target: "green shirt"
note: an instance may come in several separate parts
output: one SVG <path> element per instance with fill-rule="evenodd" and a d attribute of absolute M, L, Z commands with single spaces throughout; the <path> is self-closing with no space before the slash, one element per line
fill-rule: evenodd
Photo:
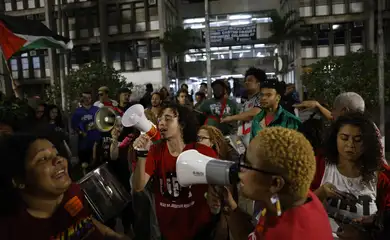
<path fill-rule="evenodd" d="M 300 119 L 286 110 L 279 106 L 279 107 L 271 123 L 270 122 L 268 126 L 265 126 L 265 121 L 266 111 L 262 111 L 259 113 L 253 118 L 251 130 L 251 140 L 257 135 L 259 131 L 266 127 L 275 127 L 277 126 L 292 129 L 297 130 L 301 124 L 301 123 Z"/>
<path fill-rule="evenodd" d="M 205 100 L 199 108 L 199 110 L 205 114 L 207 118 L 205 125 L 209 125 L 217 127 L 224 135 L 234 134 L 236 126 L 232 123 L 220 123 L 220 119 L 223 102 L 225 101 L 224 99 L 218 100 L 213 98 L 211 99 Z M 235 115 L 239 113 L 237 103 L 230 99 L 226 99 L 226 106 L 222 114 L 222 118 Z"/>

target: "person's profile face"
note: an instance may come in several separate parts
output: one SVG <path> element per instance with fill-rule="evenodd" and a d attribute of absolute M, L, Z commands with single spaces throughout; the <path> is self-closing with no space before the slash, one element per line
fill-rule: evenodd
<path fill-rule="evenodd" d="M 42 197 L 51 197 L 58 196 L 65 192 L 71 184 L 71 180 L 68 173 L 68 163 L 66 159 L 58 155 L 58 151 L 51 142 L 45 139 L 38 139 L 29 146 L 26 159 L 26 170 L 25 181 L 26 189 L 23 189 L 31 194 Z"/>
<path fill-rule="evenodd" d="M 267 196 L 268 188 L 266 182 L 266 177 L 268 176 L 263 176 L 263 174 L 259 172 L 247 168 L 241 167 L 239 175 L 240 183 L 240 190 L 244 196 L 250 199 L 255 200 L 261 200 L 263 199 L 258 197 L 261 195 Z M 245 154 L 242 159 L 242 164 L 249 167 L 256 168 L 260 168 L 262 159 L 262 157 L 257 154 L 257 148 L 249 146 Z"/>
<path fill-rule="evenodd" d="M 50 113 L 50 120 L 54 120 L 58 117 L 59 111 L 60 110 L 56 108 L 52 108 L 54 109 L 51 109 L 49 115 Z"/>
<path fill-rule="evenodd" d="M 218 99 L 222 98 L 225 94 L 224 87 L 220 84 L 214 84 L 213 89 L 213 94 L 216 99 Z"/>
<path fill-rule="evenodd" d="M 161 100 L 159 95 L 157 94 L 153 94 L 151 99 L 151 103 L 153 107 L 159 107 L 161 103 Z"/>
<path fill-rule="evenodd" d="M 120 101 L 124 103 L 128 103 L 129 102 L 130 94 L 131 93 L 126 92 L 125 93 L 121 93 L 120 96 Z"/>
<path fill-rule="evenodd" d="M 278 102 L 278 95 L 275 89 L 269 88 L 262 88 L 261 91 L 261 96 L 260 101 L 262 109 L 263 108 L 271 108 L 277 104 Z"/>
<path fill-rule="evenodd" d="M 178 101 L 180 105 L 185 105 L 186 101 L 187 94 L 186 94 L 182 92 L 181 92 L 178 97 Z"/>
<path fill-rule="evenodd" d="M 92 98 L 91 94 L 89 94 L 83 93 L 82 95 L 82 99 L 83 105 L 84 103 L 87 107 L 88 106 L 92 104 Z"/>
<path fill-rule="evenodd" d="M 36 117 L 37 119 L 41 119 L 43 116 L 45 111 L 45 107 L 41 105 L 39 105 L 36 110 Z"/>
<path fill-rule="evenodd" d="M 213 145 L 211 141 L 210 136 L 207 130 L 203 129 L 201 129 L 198 131 L 197 138 L 197 142 L 200 143 L 209 147 L 213 147 Z"/>
<path fill-rule="evenodd" d="M 357 161 L 363 153 L 363 142 L 361 130 L 358 126 L 356 126 L 349 124 L 344 124 L 346 125 L 341 126 L 338 132 L 337 137 L 337 147 L 339 155 L 341 156 L 345 159 L 349 160 L 353 162 Z"/>
<path fill-rule="evenodd" d="M 260 86 L 260 84 L 255 77 L 256 76 L 250 75 L 246 77 L 245 82 L 245 86 L 247 90 L 254 90 L 259 88 Z"/>
<path fill-rule="evenodd" d="M 103 91 L 99 91 L 98 94 L 100 102 L 101 102 L 105 101 L 108 97 L 108 93 L 107 93 Z"/>
<path fill-rule="evenodd" d="M 162 138 L 168 140 L 172 138 L 180 135 L 181 129 L 178 119 L 177 113 L 176 113 L 170 108 L 165 108 L 158 119 L 158 128 L 160 132 Z"/>

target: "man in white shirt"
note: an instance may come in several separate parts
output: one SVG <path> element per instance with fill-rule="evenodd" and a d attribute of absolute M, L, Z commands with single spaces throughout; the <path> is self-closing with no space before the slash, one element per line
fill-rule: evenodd
<path fill-rule="evenodd" d="M 261 83 L 267 79 L 266 74 L 263 70 L 255 68 L 249 68 L 245 74 L 245 84 L 248 95 L 248 100 L 244 103 L 242 108 L 241 113 L 233 116 L 229 116 L 222 119 L 221 122 L 225 122 L 240 121 L 237 135 L 241 137 L 245 146 L 248 147 L 250 140 L 250 136 L 252 121 L 253 117 L 257 115 L 261 111 L 260 104 L 260 89 Z"/>
<path fill-rule="evenodd" d="M 98 89 L 99 101 L 96 101 L 94 104 L 94 106 L 96 106 L 100 108 L 104 106 L 111 107 L 116 107 L 118 106 L 118 102 L 109 98 L 109 88 L 105 86 L 103 86 Z"/>

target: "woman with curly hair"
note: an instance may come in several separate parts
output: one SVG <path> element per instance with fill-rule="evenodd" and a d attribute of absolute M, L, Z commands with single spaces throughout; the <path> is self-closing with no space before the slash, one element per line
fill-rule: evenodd
<path fill-rule="evenodd" d="M 226 160 L 237 161 L 239 160 L 239 156 L 237 151 L 230 145 L 229 140 L 226 139 L 218 128 L 212 126 L 206 125 L 202 125 L 204 126 L 201 126 L 198 132 L 197 139 L 198 137 L 198 143 L 200 143 L 210 147 L 215 150 L 220 160 L 221 159 Z"/>
<path fill-rule="evenodd" d="M 376 135 L 376 129 L 372 121 L 361 113 L 351 113 L 339 117 L 333 125 L 328 138 L 325 144 L 325 159 L 317 159 L 317 170 L 315 179 L 312 185 L 313 191 L 315 188 L 315 193 L 324 204 L 329 215 L 332 228 L 335 236 L 340 232 L 339 225 L 336 221 L 342 220 L 347 221 L 363 217 L 367 217 L 377 212 L 378 208 L 376 204 L 377 195 L 378 173 L 383 163 L 381 152 L 381 144 Z"/>
<path fill-rule="evenodd" d="M 332 233 L 326 213 L 320 201 L 309 189 L 315 173 L 316 164 L 313 150 L 311 145 L 303 135 L 294 130 L 280 127 L 272 127 L 264 129 L 252 140 L 240 165 L 241 169 L 240 177 L 240 190 L 244 196 L 255 201 L 255 224 L 252 217 L 238 207 L 231 195 L 227 190 L 223 199 L 230 208 L 230 213 L 228 217 L 228 225 L 234 239 L 245 239 L 254 240 L 258 239 L 277 240 L 297 239 L 302 240 L 333 240 Z M 218 196 L 210 192 L 215 203 L 221 202 Z"/>
<path fill-rule="evenodd" d="M 217 153 L 219 159 L 225 160 L 234 161 L 238 162 L 240 157 L 237 151 L 231 146 L 229 141 L 225 138 L 220 130 L 212 126 L 202 125 L 198 132 L 198 143 L 200 143 L 210 147 Z M 218 223 L 216 227 L 214 236 L 214 240 L 225 240 L 229 239 L 229 232 L 225 214 L 224 210 L 221 214 L 221 209 L 217 209 L 216 211 L 212 211 L 216 214 L 220 214 Z M 238 196 L 237 187 L 232 186 L 228 186 L 232 192 L 235 199 L 237 200 Z M 221 187 L 215 187 L 216 190 Z M 209 186 L 210 188 L 214 186 Z"/>
<path fill-rule="evenodd" d="M 156 213 L 162 238 L 168 240 L 188 240 L 195 239 L 208 240 L 214 226 L 211 213 L 204 196 L 208 189 L 208 185 L 194 185 L 190 187 L 181 187 L 178 183 L 176 172 L 176 162 L 177 158 L 182 152 L 190 149 L 194 149 L 205 155 L 215 158 L 218 157 L 211 148 L 196 142 L 198 126 L 196 119 L 192 111 L 185 107 L 172 104 L 163 108 L 158 119 L 158 129 L 161 135 L 162 141 L 153 145 L 150 140 L 145 134 L 136 139 L 133 145 L 134 149 L 148 149 L 148 151 L 137 151 L 137 165 L 132 177 L 132 183 L 133 191 L 139 192 L 143 190 L 150 179 L 154 178 L 153 185 L 153 191 L 155 198 Z"/>

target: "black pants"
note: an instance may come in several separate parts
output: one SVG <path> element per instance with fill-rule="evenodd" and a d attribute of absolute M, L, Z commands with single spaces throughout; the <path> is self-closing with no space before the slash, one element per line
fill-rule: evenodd
<path fill-rule="evenodd" d="M 118 216 L 121 220 L 123 226 L 124 232 L 126 235 L 131 229 L 131 227 L 134 223 L 134 217 L 133 208 L 131 202 L 125 207 L 125 208 L 120 215 L 121 216 Z M 116 221 L 117 216 L 105 222 L 105 225 L 109 227 L 115 231 Z"/>
<path fill-rule="evenodd" d="M 90 149 L 79 149 L 78 154 L 79 159 L 81 163 L 86 163 L 90 164 L 92 159 L 93 150 L 92 148 Z"/>

